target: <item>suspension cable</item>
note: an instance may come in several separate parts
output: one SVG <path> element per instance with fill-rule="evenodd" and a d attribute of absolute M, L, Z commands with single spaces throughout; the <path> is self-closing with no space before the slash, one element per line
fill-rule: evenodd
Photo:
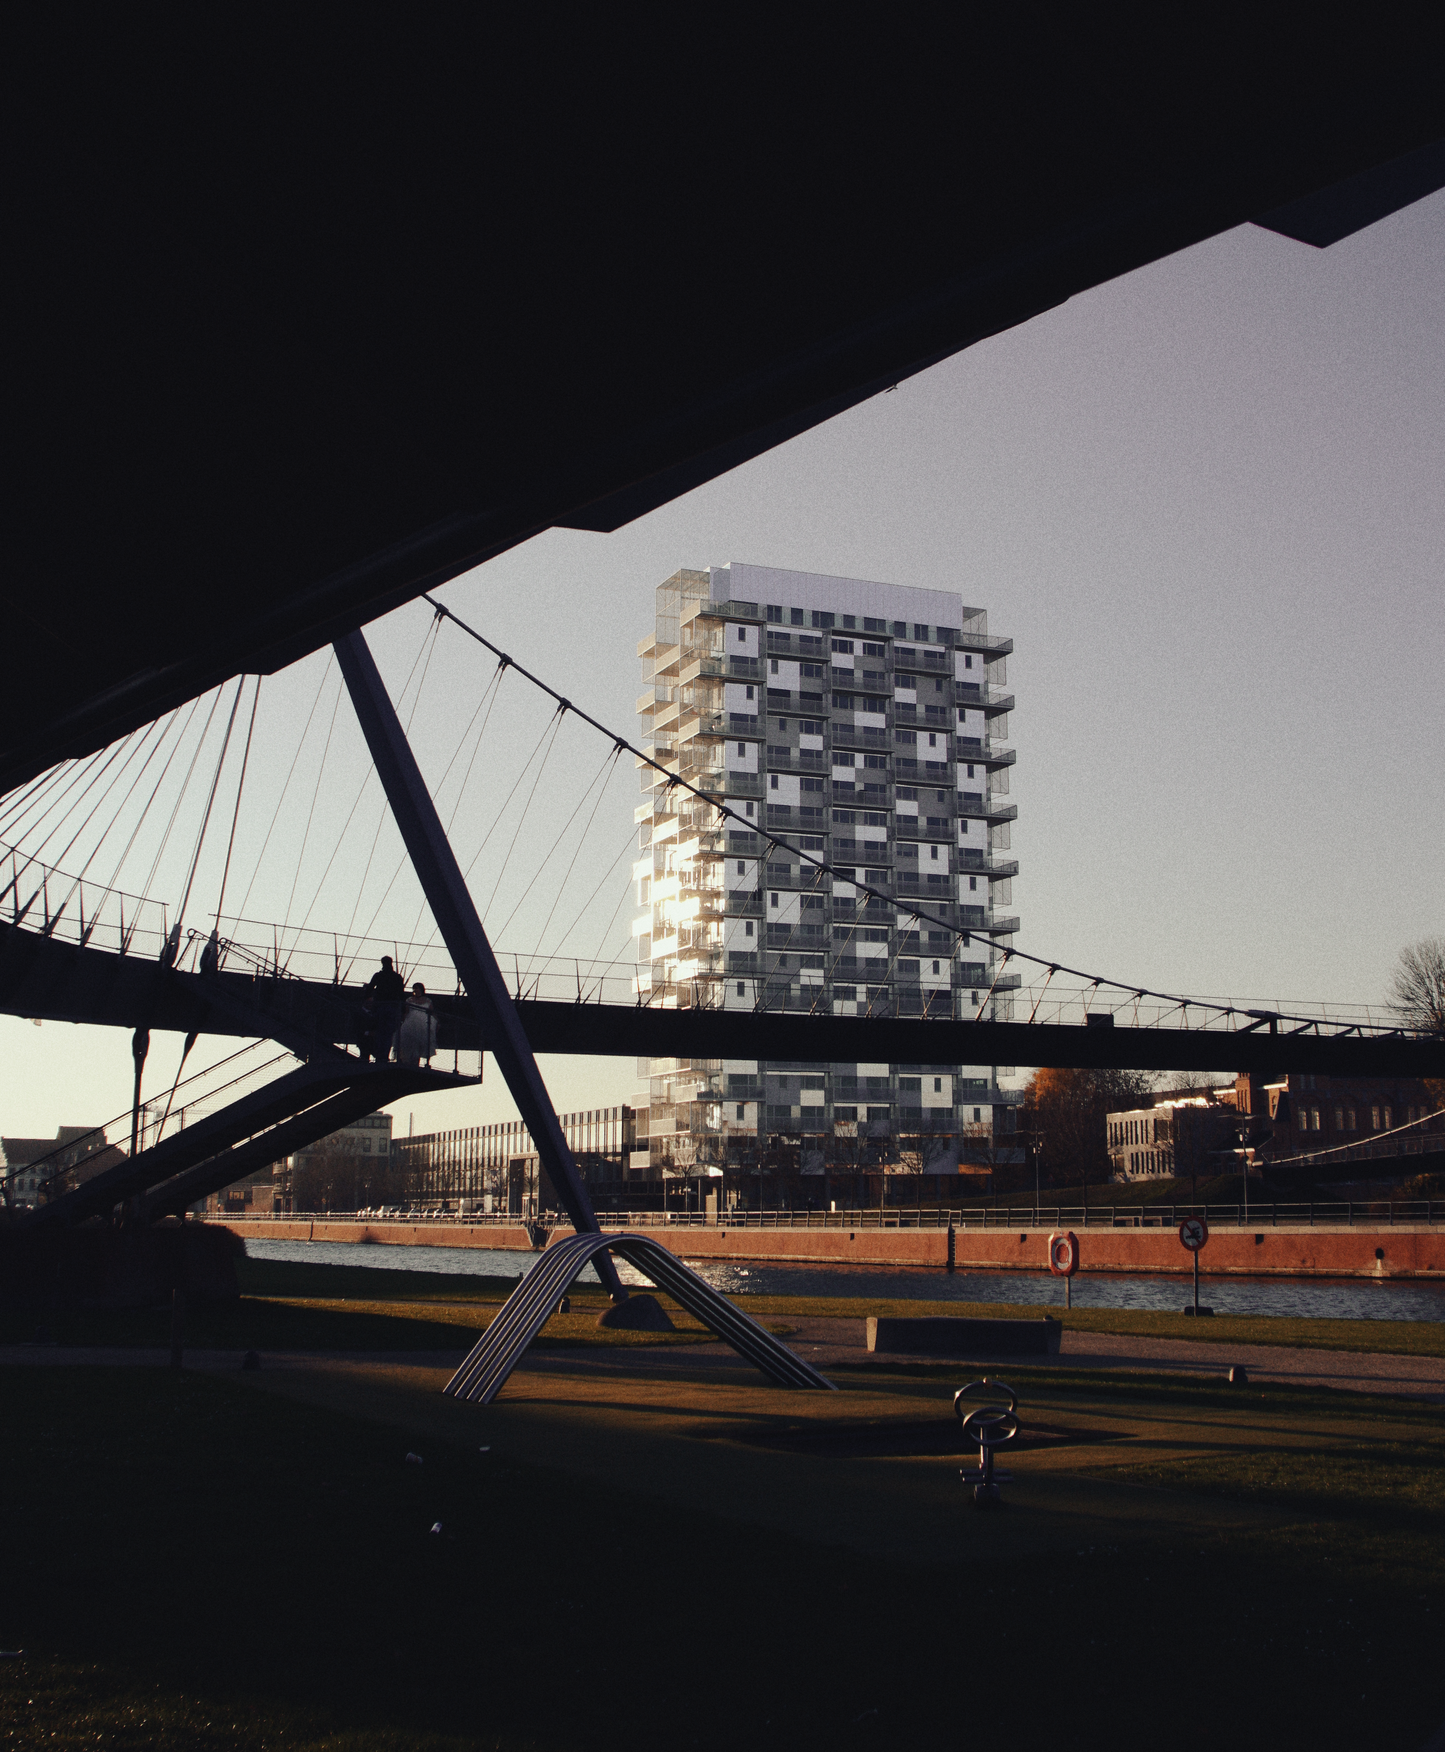
<path fill-rule="evenodd" d="M 196 767 L 201 751 L 204 746 L 220 700 L 221 692 L 219 688 L 213 692 L 210 708 L 193 751 L 169 818 L 153 860 L 146 882 L 141 891 L 142 898 L 147 898 L 165 852 Z"/>
<path fill-rule="evenodd" d="M 262 864 L 299 759 L 334 660 L 334 653 L 328 655 L 328 659 L 318 683 L 317 690 L 294 755 L 254 867 L 248 886 L 238 909 L 238 917 L 246 914 L 249 897 Z"/>
<path fill-rule="evenodd" d="M 635 757 L 638 762 L 665 777 L 670 788 L 680 788 L 716 812 L 720 822 L 733 821 L 774 849 L 783 848 L 824 874 L 836 875 L 832 862 L 796 847 L 669 770 L 662 763 L 572 703 L 426 591 L 422 595 L 438 616 L 444 617 L 552 699 Z M 1004 963 L 1016 959 L 1096 985 L 1104 985 L 1132 996 L 1141 989 L 1131 983 L 1094 975 L 1011 946 L 1001 949 Z M 921 909 L 909 909 L 909 915 L 965 944 L 973 934 L 987 939 L 991 935 L 975 926 L 961 927 Z M 1193 1006 L 1227 1018 L 1238 1014 L 1236 1007 L 1210 1000 L 1186 1000 L 1175 995 L 1143 988 L 1144 995 L 1178 1007 L 1189 1001 Z M 893 908 L 899 906 L 896 895 L 846 876 L 860 892 Z M 991 998 L 1002 972 L 1002 965 L 988 991 Z"/>
<path fill-rule="evenodd" d="M 283 939 L 290 925 L 291 913 L 320 792 L 323 781 L 341 699 L 345 689 L 344 679 L 338 677 L 337 692 L 318 769 L 317 778 L 307 817 L 281 930 Z"/>
<path fill-rule="evenodd" d="M 214 918 L 218 931 L 223 911 L 225 893 L 231 863 L 257 713 L 262 677 L 259 673 L 255 679 L 255 685 L 245 747 L 237 787 L 232 821 Z"/>
<path fill-rule="evenodd" d="M 238 677 L 236 691 L 217 761 L 209 794 L 198 832 L 187 881 L 175 920 L 177 930 L 182 926 L 221 776 L 244 686 L 244 676 Z M 219 702 L 219 689 L 216 696 Z"/>
<path fill-rule="evenodd" d="M 537 870 L 533 885 L 538 882 L 581 812 L 593 787 L 598 786 L 593 805 L 538 937 L 536 954 L 541 955 L 542 943 L 584 843 L 611 776 L 607 770 L 610 764 L 615 769 L 615 763 L 620 757 L 620 751 L 614 749 L 606 756 L 594 775 L 586 791 L 563 827 L 547 856 Z M 527 896 L 526 891 L 496 935 L 500 941 Z"/>

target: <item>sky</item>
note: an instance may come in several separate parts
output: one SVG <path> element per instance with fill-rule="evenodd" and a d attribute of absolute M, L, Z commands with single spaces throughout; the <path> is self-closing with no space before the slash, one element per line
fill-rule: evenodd
<path fill-rule="evenodd" d="M 1445 617 L 1445 193 L 1322 251 L 1246 226 L 1099 288 L 971 349 L 610 535 L 553 530 L 452 582 L 439 594 L 460 615 L 603 722 L 638 741 L 636 641 L 652 627 L 653 588 L 677 569 L 739 561 L 958 591 L 1014 642 L 1011 791 L 1018 948 L 1132 983 L 1248 1002 L 1380 1003 L 1401 946 L 1444 929 Z M 473 752 L 495 662 L 418 603 L 366 629 L 446 817 L 472 762 L 452 833 L 480 909 L 499 953 L 629 954 L 629 825 L 642 793 L 630 761 L 606 773 L 607 744 L 569 719 L 548 749 L 552 706 L 512 675 L 500 682 Z M 270 924 L 426 938 L 432 928 L 409 870 L 382 899 L 400 851 L 327 652 L 263 682 L 224 906 Z M 127 1032 L 0 1018 L 0 1134 L 51 1136 L 60 1124 L 97 1123 L 129 1108 L 131 1064 Z M 559 1111 L 634 1099 L 634 1061 L 597 1057 L 541 1061 Z M 515 1116 L 491 1061 L 481 1088 L 398 1104 L 399 1131 L 473 1125 Z M 225 851 L 249 689 L 185 922 L 208 929 Z M 197 826 L 183 811 L 152 892 L 179 895 Z M 146 1093 L 174 1076 L 180 1040 L 156 1036 Z"/>

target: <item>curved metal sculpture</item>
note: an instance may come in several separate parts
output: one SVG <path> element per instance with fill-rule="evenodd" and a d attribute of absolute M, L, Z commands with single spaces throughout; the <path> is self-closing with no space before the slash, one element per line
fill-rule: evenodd
<path fill-rule="evenodd" d="M 796 1388 L 835 1390 L 829 1381 L 697 1275 L 657 1241 L 636 1231 L 613 1234 L 580 1232 L 550 1246 L 515 1291 L 442 1391 L 483 1405 L 493 1401 L 523 1353 L 556 1308 L 560 1297 L 594 1256 L 607 1249 L 627 1260 L 762 1372 L 781 1385 Z"/>

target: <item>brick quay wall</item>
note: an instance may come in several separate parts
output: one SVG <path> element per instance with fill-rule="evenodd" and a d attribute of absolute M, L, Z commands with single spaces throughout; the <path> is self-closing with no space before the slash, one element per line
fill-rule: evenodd
<path fill-rule="evenodd" d="M 1213 1228 L 1200 1264 L 1204 1277 L 1275 1276 L 1349 1278 L 1445 1278 L 1445 1227 L 1419 1225 L 1332 1227 L 1281 1224 L 1257 1229 L 1232 1226 Z M 796 1229 L 649 1223 L 646 1233 L 684 1259 L 889 1266 L 941 1270 L 947 1261 L 947 1229 L 861 1228 Z M 320 1241 L 535 1251 L 533 1235 L 526 1226 L 442 1222 L 308 1218 L 251 1219 L 230 1215 L 223 1225 L 248 1240 Z M 1192 1262 L 1173 1228 L 1093 1227 L 1078 1229 L 1081 1272 L 1192 1276 Z M 956 1229 L 955 1258 L 959 1270 L 1047 1271 L 1047 1227 Z M 548 1241 L 559 1240 L 572 1231 L 566 1227 L 551 1230 Z"/>

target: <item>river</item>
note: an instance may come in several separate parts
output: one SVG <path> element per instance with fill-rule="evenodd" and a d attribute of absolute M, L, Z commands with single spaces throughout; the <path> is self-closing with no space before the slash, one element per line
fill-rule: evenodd
<path fill-rule="evenodd" d="M 1064 1281 L 1039 1273 L 958 1272 L 951 1276 L 939 1269 L 818 1264 L 735 1263 L 703 1260 L 688 1262 L 709 1284 L 730 1295 L 798 1295 L 1063 1306 Z M 1219 1314 L 1402 1320 L 1445 1320 L 1445 1282 L 1255 1278 L 1212 1279 L 1201 1271 L 1201 1301 Z M 250 1240 L 245 1244 L 248 1257 L 494 1278 L 518 1278 L 541 1256 L 500 1250 L 335 1242 Z M 1091 1273 L 1074 1279 L 1073 1306 L 1179 1312 L 1192 1295 L 1192 1283 L 1185 1277 Z M 624 1261 L 617 1262 L 623 1283 L 643 1287 L 648 1281 Z M 597 1283 L 595 1271 L 588 1265 L 579 1281 Z"/>

